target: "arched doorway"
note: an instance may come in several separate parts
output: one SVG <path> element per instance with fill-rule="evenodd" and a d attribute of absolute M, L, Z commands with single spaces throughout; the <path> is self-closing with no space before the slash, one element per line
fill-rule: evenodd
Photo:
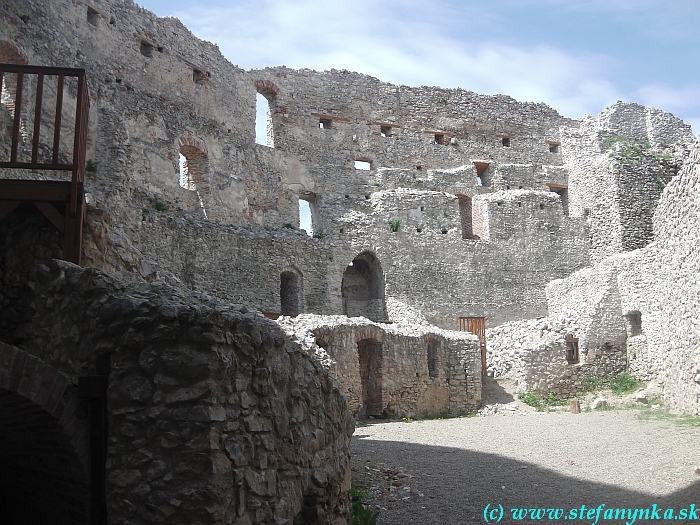
<path fill-rule="evenodd" d="M 49 523 L 59 525 L 89 524 L 91 492 L 87 474 L 88 454 L 88 434 L 87 419 L 81 417 L 77 388 L 72 386 L 69 378 L 37 358 L 19 349 L 0 343 L 0 451 L 0 522 L 4 525 L 25 525 L 31 523 Z"/>
<path fill-rule="evenodd" d="M 382 344 L 375 339 L 364 339 L 358 342 L 358 355 L 361 385 L 361 404 L 359 416 L 382 416 L 385 408 L 382 397 Z"/>
<path fill-rule="evenodd" d="M 378 259 L 369 250 L 359 254 L 348 266 L 343 275 L 341 291 L 343 300 L 344 314 L 350 317 L 365 317 L 372 320 L 379 321 L 387 320 L 384 291 L 384 275 Z"/>

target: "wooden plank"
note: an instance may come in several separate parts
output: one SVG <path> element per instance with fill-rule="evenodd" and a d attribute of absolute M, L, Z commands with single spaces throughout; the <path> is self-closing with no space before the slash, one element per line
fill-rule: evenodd
<path fill-rule="evenodd" d="M 335 121 L 344 122 L 348 123 L 351 121 L 348 119 L 343 117 L 339 117 L 333 116 L 314 113 L 311 113 L 312 116 L 321 119 L 325 119 Z"/>
<path fill-rule="evenodd" d="M 377 125 L 381 127 L 399 128 L 403 127 L 401 125 L 389 123 L 379 122 L 373 121 L 369 121 L 368 120 L 367 125 Z"/>
<path fill-rule="evenodd" d="M 76 167 L 72 164 L 63 164 L 22 162 L 0 162 L 0 168 L 8 168 L 31 169 L 41 169 L 65 171 L 72 171 Z"/>
<path fill-rule="evenodd" d="M 66 202 L 67 197 L 70 195 L 71 183 L 62 181 L 30 181 L 0 180 L 0 195 L 2 200 L 36 201 L 59 202 Z"/>
<path fill-rule="evenodd" d="M 20 201 L 10 201 L 0 200 L 0 222 L 9 215 L 20 205 Z"/>
<path fill-rule="evenodd" d="M 52 164 L 58 164 L 58 159 L 60 144 L 60 131 L 62 115 L 62 107 L 64 84 L 65 79 L 63 75 L 59 75 L 58 78 L 56 104 L 56 110 L 54 126 L 54 139 L 52 153 Z"/>
<path fill-rule="evenodd" d="M 35 111 L 32 152 L 32 163 L 37 163 L 38 159 L 38 152 L 40 136 L 41 113 L 43 94 L 44 75 L 39 73 L 37 80 L 37 87 Z"/>
<path fill-rule="evenodd" d="M 13 64 L 2 64 L 2 71 L 13 73 L 36 74 L 42 73 L 48 75 L 61 75 L 77 77 L 85 74 L 85 69 L 81 68 L 75 68 L 43 66 Z"/>
<path fill-rule="evenodd" d="M 65 227 L 65 218 L 50 202 L 40 201 L 33 201 L 33 203 L 37 208 L 56 228 L 60 233 L 64 233 Z"/>
<path fill-rule="evenodd" d="M 14 163 L 17 159 L 20 126 L 21 122 L 21 109 L 22 103 L 23 81 L 23 74 L 18 72 L 17 79 L 17 88 L 15 100 L 15 106 L 14 111 L 15 111 L 12 134 L 11 152 L 10 161 Z"/>

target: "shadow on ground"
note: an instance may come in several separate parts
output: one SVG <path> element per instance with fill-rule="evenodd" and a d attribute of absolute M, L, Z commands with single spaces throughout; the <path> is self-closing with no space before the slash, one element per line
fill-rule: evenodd
<path fill-rule="evenodd" d="M 570 509 L 585 505 L 587 509 L 605 504 L 605 508 L 651 508 L 653 503 L 663 510 L 673 506 L 675 513 L 695 503 L 696 510 L 700 503 L 700 480 L 686 488 L 664 497 L 657 497 L 608 484 L 591 482 L 563 475 L 533 464 L 491 454 L 454 448 L 411 444 L 403 442 L 370 440 L 358 435 L 353 438 L 353 453 L 380 463 L 387 457 L 395 457 L 397 450 L 411 461 L 404 472 L 414 477 L 406 480 L 411 492 L 396 492 L 398 501 L 381 503 L 388 508 L 381 512 L 379 525 L 428 524 L 453 525 L 467 523 L 484 523 L 484 507 L 502 505 L 506 513 L 499 523 L 554 523 L 545 516 L 538 520 L 524 519 L 520 521 L 511 519 L 510 509 L 515 507 L 562 508 L 568 513 Z M 698 520 L 664 520 L 660 511 L 661 519 L 644 521 L 639 523 L 700 523 Z M 628 520 L 604 520 L 602 512 L 598 523 L 623 524 Z M 579 520 L 577 515 L 575 523 L 592 524 L 595 518 Z M 572 522 L 561 517 L 558 521 L 565 523 Z"/>

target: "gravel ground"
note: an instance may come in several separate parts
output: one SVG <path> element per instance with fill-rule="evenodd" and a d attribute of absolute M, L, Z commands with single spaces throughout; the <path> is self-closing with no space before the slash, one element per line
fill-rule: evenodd
<path fill-rule="evenodd" d="M 634 508 L 651 507 L 655 502 L 660 508 L 700 506 L 700 428 L 682 425 L 661 418 L 639 419 L 639 410 L 618 410 L 575 414 L 534 412 L 519 407 L 515 410 L 501 410 L 498 414 L 479 417 L 404 422 L 398 421 L 380 421 L 357 427 L 352 441 L 353 479 L 356 486 L 370 489 L 369 505 L 380 510 L 379 524 L 443 524 L 484 523 L 484 509 L 487 504 L 502 505 L 507 513 L 500 523 L 514 523 L 509 514 L 512 507 L 550 507 L 566 509 L 597 506 Z M 625 523 L 619 520 L 606 523 Z"/>

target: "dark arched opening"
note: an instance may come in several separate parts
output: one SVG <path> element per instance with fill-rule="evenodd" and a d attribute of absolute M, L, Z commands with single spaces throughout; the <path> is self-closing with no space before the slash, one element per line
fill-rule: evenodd
<path fill-rule="evenodd" d="M 382 416 L 385 408 L 382 399 L 382 344 L 375 339 L 364 339 L 358 342 L 358 354 L 360 375 L 362 392 L 360 412 L 359 413 L 360 417 L 365 416 Z"/>
<path fill-rule="evenodd" d="M 350 317 L 365 317 L 372 320 L 379 321 L 386 320 L 386 312 L 384 292 L 384 278 L 381 266 L 377 258 L 370 252 L 361 252 L 348 266 L 343 274 L 342 291 L 344 314 Z"/>
<path fill-rule="evenodd" d="M 283 271 L 280 276 L 280 291 L 281 313 L 284 315 L 295 316 L 300 313 L 301 299 L 301 285 L 299 275 L 292 271 Z"/>
<path fill-rule="evenodd" d="M 57 420 L 38 405 L 18 393 L 0 388 L 0 491 L 2 502 L 0 521 L 5 525 L 24 525 L 32 523 L 49 523 L 57 525 L 88 524 L 89 485 L 80 460 L 69 438 L 64 432 Z"/>

